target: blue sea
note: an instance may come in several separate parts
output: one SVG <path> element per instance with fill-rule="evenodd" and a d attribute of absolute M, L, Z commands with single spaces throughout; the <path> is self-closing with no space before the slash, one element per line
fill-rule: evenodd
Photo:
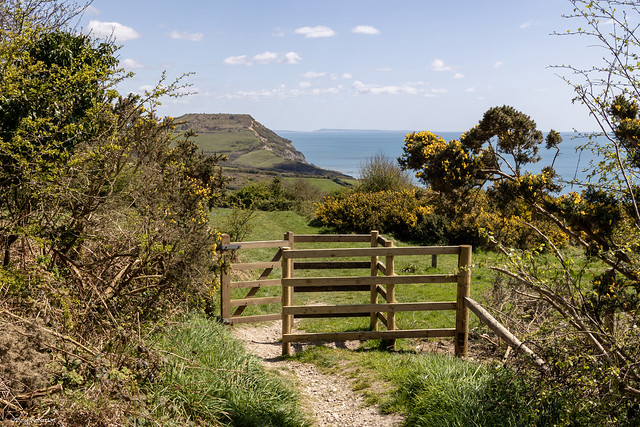
<path fill-rule="evenodd" d="M 311 132 L 277 131 L 278 135 L 291 140 L 295 148 L 304 154 L 308 162 L 325 169 L 337 171 L 358 178 L 361 163 L 377 153 L 382 153 L 393 159 L 401 156 L 405 136 L 412 131 L 337 130 L 320 130 Z M 586 150 L 581 153 L 576 153 L 576 147 L 586 143 L 586 139 L 580 138 L 574 133 L 561 133 L 563 141 L 560 145 L 561 151 L 555 162 L 555 170 L 566 181 L 576 178 L 585 179 L 587 174 L 586 170 L 594 155 Z M 541 161 L 530 166 L 529 172 L 536 173 L 543 167 L 552 163 L 556 150 L 546 150 L 541 146 Z M 463 132 L 434 132 L 446 140 L 458 139 Z"/>

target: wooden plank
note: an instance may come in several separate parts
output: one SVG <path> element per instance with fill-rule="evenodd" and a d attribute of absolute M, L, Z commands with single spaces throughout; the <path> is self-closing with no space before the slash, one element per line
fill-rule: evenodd
<path fill-rule="evenodd" d="M 282 317 L 280 313 L 275 314 L 259 315 L 236 317 L 232 317 L 228 320 L 230 324 L 239 324 L 248 323 L 269 321 L 278 320 Z"/>
<path fill-rule="evenodd" d="M 465 304 L 475 315 L 501 338 L 511 346 L 522 351 L 533 359 L 535 363 L 542 367 L 547 363 L 538 356 L 500 323 L 478 303 L 469 297 L 465 297 Z"/>
<path fill-rule="evenodd" d="M 386 268 L 385 264 L 380 261 L 377 262 L 377 267 L 378 271 L 382 272 L 383 275 L 386 275 Z"/>
<path fill-rule="evenodd" d="M 231 306 L 247 306 L 251 305 L 272 304 L 281 303 L 281 295 L 276 297 L 265 297 L 255 298 L 239 299 L 235 299 L 230 300 Z"/>
<path fill-rule="evenodd" d="M 383 297 L 385 301 L 389 302 L 388 301 L 387 294 L 385 289 L 382 286 L 378 285 L 377 286 L 377 293 Z"/>
<path fill-rule="evenodd" d="M 231 307 L 229 303 L 231 297 L 230 282 L 231 284 L 230 270 L 224 269 L 221 275 L 221 286 L 220 290 L 221 306 L 221 318 L 226 321 L 231 318 Z M 230 244 L 230 236 L 227 234 L 222 234 L 222 244 Z M 228 261 L 228 256 L 225 255 L 224 259 Z"/>
<path fill-rule="evenodd" d="M 371 265 L 370 262 L 364 261 L 326 261 L 324 262 L 294 262 L 294 269 L 297 270 L 322 269 L 369 269 Z"/>
<path fill-rule="evenodd" d="M 247 288 L 256 288 L 277 286 L 281 286 L 281 279 L 262 279 L 264 280 L 243 281 L 235 282 L 231 282 L 230 288 L 234 289 Z"/>
<path fill-rule="evenodd" d="M 293 305 L 294 287 L 282 287 L 281 303 L 283 308 L 289 306 Z M 283 281 L 286 278 L 291 278 L 293 274 L 293 260 L 282 257 L 281 264 Z M 293 323 L 293 316 L 289 315 L 282 315 L 282 335 L 291 334 Z M 282 355 L 285 356 L 291 355 L 291 345 L 283 340 L 282 343 Z M 283 249 L 283 253 L 287 250 Z"/>
<path fill-rule="evenodd" d="M 378 276 L 379 268 L 378 269 L 379 259 L 376 255 L 370 258 L 370 276 Z M 370 285 L 370 304 L 377 304 L 379 301 L 379 296 L 377 290 L 377 284 L 372 284 L 374 285 Z M 377 313 L 370 313 L 370 330 L 374 331 L 378 330 L 378 324 Z M 379 232 L 376 230 L 372 230 L 370 237 L 370 247 L 378 247 L 378 242 Z"/>
<path fill-rule="evenodd" d="M 402 303 L 359 304 L 341 305 L 313 306 L 291 306 L 282 308 L 283 314 L 291 314 L 297 316 L 301 314 L 327 314 L 352 313 L 398 312 L 417 311 L 455 310 L 456 310 L 456 301 L 447 301 L 445 302 L 424 302 Z"/>
<path fill-rule="evenodd" d="M 369 317 L 371 313 L 367 312 L 368 313 L 348 313 L 326 314 L 308 314 L 296 315 L 295 319 L 302 318 L 346 318 L 365 317 Z"/>
<path fill-rule="evenodd" d="M 249 249 L 272 248 L 279 248 L 288 246 L 289 242 L 286 240 L 275 240 L 271 241 L 262 241 L 240 242 L 234 242 L 230 244 L 235 245 L 239 245 L 239 249 Z"/>
<path fill-rule="evenodd" d="M 316 333 L 294 334 L 283 334 L 282 339 L 282 343 L 301 342 L 336 341 L 344 341 L 380 339 L 417 338 L 430 338 L 455 337 L 455 329 L 451 328 L 445 329 L 427 329 L 405 330 L 396 330 L 343 332 L 331 333 Z"/>
<path fill-rule="evenodd" d="M 323 258 L 346 257 L 351 257 L 392 256 L 417 255 L 442 255 L 449 254 L 458 255 L 460 251 L 460 246 L 437 246 L 427 247 L 413 246 L 411 247 L 380 247 L 358 248 L 341 248 L 319 249 L 293 249 L 285 251 L 283 256 L 287 258 Z"/>
<path fill-rule="evenodd" d="M 381 246 L 385 246 L 389 243 L 387 242 L 392 242 L 391 240 L 381 236 L 378 236 L 377 241 Z"/>
<path fill-rule="evenodd" d="M 273 261 L 269 262 L 264 262 L 242 263 L 235 263 L 231 265 L 231 268 L 235 270 L 241 270 L 262 269 L 266 269 L 271 268 L 271 269 L 280 267 L 280 262 Z"/>
<path fill-rule="evenodd" d="M 322 285 L 320 286 L 306 286 L 302 287 L 294 286 L 293 288 L 295 292 L 304 292 L 308 293 L 315 292 L 349 292 L 370 291 L 370 286 L 368 285 L 327 286 Z"/>
<path fill-rule="evenodd" d="M 385 276 L 396 276 L 395 271 L 395 256 L 385 256 L 385 263 L 386 267 Z M 396 318 L 394 310 L 389 310 L 386 312 L 387 322 L 387 330 L 396 330 Z M 395 295 L 395 284 L 386 283 L 387 301 L 389 303 L 397 303 Z M 384 345 L 387 349 L 396 350 L 396 339 L 384 340 Z M 384 242 L 384 247 L 389 248 L 393 248 L 395 244 L 391 241 Z"/>
<path fill-rule="evenodd" d="M 383 313 L 377 313 L 377 319 L 378 319 L 382 322 L 384 326 L 388 328 L 388 321 L 386 317 Z"/>
<path fill-rule="evenodd" d="M 371 237 L 370 238 L 370 234 L 332 234 L 320 235 L 312 234 L 295 234 L 295 242 L 310 243 L 324 242 L 329 243 L 339 243 L 343 242 L 346 243 L 369 242 Z"/>
<path fill-rule="evenodd" d="M 284 287 L 291 286 L 299 287 L 312 286 L 338 286 L 361 285 L 368 285 L 370 286 L 378 284 L 385 285 L 394 284 L 417 284 L 440 283 L 457 283 L 457 276 L 453 275 L 399 275 L 397 276 L 348 276 L 334 277 L 312 278 L 283 278 L 282 283 Z"/>

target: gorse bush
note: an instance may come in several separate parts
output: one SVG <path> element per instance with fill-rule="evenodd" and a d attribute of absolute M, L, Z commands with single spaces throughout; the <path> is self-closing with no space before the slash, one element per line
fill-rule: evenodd
<path fill-rule="evenodd" d="M 420 190 L 413 189 L 398 191 L 385 191 L 368 193 L 358 192 L 352 192 L 340 198 L 330 196 L 317 206 L 316 217 L 324 225 L 330 227 L 340 232 L 358 232 L 365 233 L 371 230 L 378 230 L 382 232 L 405 232 L 416 227 L 420 218 L 432 212 L 432 208 L 427 203 L 427 199 Z"/>

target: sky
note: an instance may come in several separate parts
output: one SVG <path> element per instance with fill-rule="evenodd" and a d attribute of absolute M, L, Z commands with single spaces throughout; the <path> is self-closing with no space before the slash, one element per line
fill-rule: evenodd
<path fill-rule="evenodd" d="M 568 0 L 263 0 L 94 0 L 81 19 L 79 29 L 100 38 L 115 37 L 121 67 L 136 74 L 119 85 L 121 93 L 141 93 L 157 84 L 165 71 L 168 82 L 190 72 L 182 81 L 191 85 L 189 96 L 164 100 L 158 113 L 176 117 L 186 113 L 246 113 L 273 130 L 362 129 L 396 130 L 465 131 L 477 123 L 488 108 L 507 104 L 533 117 L 540 130 L 585 131 L 597 129 L 583 105 L 572 103 L 573 89 L 560 76 L 572 77 L 564 70 L 553 66 L 589 64 L 603 56 L 586 38 L 552 35 L 576 27 L 580 23 L 562 17 L 574 8 Z"/>

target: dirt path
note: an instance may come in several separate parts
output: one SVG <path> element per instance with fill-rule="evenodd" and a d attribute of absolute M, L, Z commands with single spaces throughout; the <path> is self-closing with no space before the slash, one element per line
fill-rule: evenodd
<path fill-rule="evenodd" d="M 348 380 L 335 375 L 327 375 L 320 372 L 315 366 L 292 361 L 281 360 L 281 345 L 278 341 L 281 335 L 281 321 L 247 326 L 242 325 L 233 327 L 234 336 L 244 342 L 248 350 L 263 360 L 267 369 L 277 370 L 287 375 L 293 374 L 298 384 L 298 388 L 303 395 L 303 404 L 315 420 L 314 426 L 376 426 L 384 427 L 401 425 L 403 418 L 398 415 L 380 415 L 376 406 L 365 407 L 362 397 L 352 391 Z M 302 347 L 295 345 L 296 351 L 300 351 Z"/>

